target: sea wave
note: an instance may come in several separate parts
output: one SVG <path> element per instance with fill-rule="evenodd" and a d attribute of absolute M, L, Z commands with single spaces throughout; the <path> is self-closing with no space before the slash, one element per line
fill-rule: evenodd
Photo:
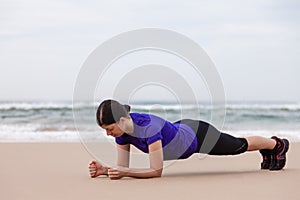
<path fill-rule="evenodd" d="M 78 103 L 73 105 L 72 103 L 43 103 L 23 102 L 9 102 L 7 103 L 0 103 L 0 111 L 3 110 L 59 110 L 66 109 L 71 110 L 74 108 L 78 109 L 89 108 L 93 108 L 94 106 L 94 104 L 90 103 Z"/>
<path fill-rule="evenodd" d="M 72 104 L 72 102 L 57 102 L 53 103 L 49 102 L 0 102 L 0 111 L 3 110 L 39 110 L 44 109 L 44 110 L 77 109 L 85 109 L 83 108 L 89 109 L 94 108 L 98 106 L 98 102 L 79 102 Z M 206 102 L 198 102 L 200 103 L 188 104 L 184 103 L 180 104 L 168 103 L 157 104 L 159 103 L 135 104 L 131 105 L 132 109 L 139 110 L 149 110 L 147 111 L 156 110 L 186 110 L 201 109 L 205 109 L 209 110 L 219 108 L 218 105 L 213 105 Z M 258 103 L 254 104 L 250 103 L 228 103 L 228 101 L 225 105 L 225 109 L 234 110 L 277 110 L 296 111 L 300 111 L 300 103 Z"/>
<path fill-rule="evenodd" d="M 68 138 L 65 134 L 75 133 L 78 131 L 90 134 L 94 131 L 99 131 L 95 117 L 95 110 L 98 106 L 98 102 L 79 102 L 74 105 L 70 102 L 0 102 L 0 117 L 1 121 L 0 128 L 0 142 L 6 141 L 11 139 L 17 141 L 25 141 L 27 137 L 35 141 L 35 137 L 47 140 L 53 140 L 54 134 L 58 138 Z M 236 133 L 242 132 L 233 130 L 247 129 L 266 130 L 261 132 L 253 131 L 256 134 L 269 136 L 275 130 L 284 130 L 282 134 L 297 139 L 300 135 L 300 103 L 262 103 L 228 102 L 226 105 L 226 121 L 223 127 Z M 171 121 L 176 121 L 184 116 L 193 119 L 200 119 L 209 122 L 211 118 L 210 114 L 216 107 L 207 102 L 196 104 L 187 103 L 183 104 L 167 103 L 136 103 L 131 105 L 132 112 L 151 113 L 162 117 Z M 77 120 L 75 125 L 72 109 L 80 109 L 80 120 Z"/>
<path fill-rule="evenodd" d="M 48 125 L 34 124 L 27 123 L 25 124 L 1 124 L 0 127 L 0 133 L 4 133 L 9 132 L 11 133 L 16 132 L 24 133 L 25 132 L 59 132 L 72 131 L 76 131 L 79 129 L 74 126 L 68 126 L 64 125 L 58 126 L 52 126 Z"/>
<path fill-rule="evenodd" d="M 300 104 L 298 103 L 291 103 L 287 104 L 228 104 L 226 105 L 226 109 L 237 110 L 278 110 L 295 111 L 300 111 Z"/>
<path fill-rule="evenodd" d="M 178 111 L 183 110 L 189 110 L 200 109 L 209 108 L 205 106 L 200 106 L 193 104 L 145 104 L 147 105 L 139 104 L 134 104 L 131 106 L 133 110 L 142 111 L 157 111 L 166 110 L 166 111 L 170 110 L 174 110 Z"/>
<path fill-rule="evenodd" d="M 44 103 L 1 103 L 0 106 L 0 110 L 28 110 L 45 109 L 52 109 L 50 110 L 57 109 L 72 109 L 72 105 L 68 104 L 62 104 Z"/>

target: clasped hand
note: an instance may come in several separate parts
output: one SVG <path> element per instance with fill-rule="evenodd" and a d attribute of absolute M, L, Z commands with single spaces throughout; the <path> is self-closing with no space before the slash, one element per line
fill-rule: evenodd
<path fill-rule="evenodd" d="M 107 176 L 111 179 L 119 179 L 125 176 L 127 171 L 128 171 L 128 168 L 118 166 L 116 167 L 105 167 L 97 161 L 96 160 L 92 160 L 89 164 L 89 171 L 91 178 L 93 178 L 97 177 L 101 175 L 109 175 Z"/>

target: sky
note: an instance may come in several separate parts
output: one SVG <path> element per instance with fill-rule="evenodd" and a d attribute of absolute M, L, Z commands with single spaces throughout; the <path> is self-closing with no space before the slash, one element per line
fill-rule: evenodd
<path fill-rule="evenodd" d="M 260 0 L 242 1 L 234 0 L 222 1 L 214 0 L 210 1 L 194 0 L 189 1 L 169 0 L 162 1 L 158 0 L 147 1 L 139 0 L 76 1 L 72 0 L 0 0 L 0 100 L 11 100 L 15 101 L 32 100 L 55 101 L 72 100 L 74 87 L 76 79 L 82 65 L 92 51 L 98 46 L 115 35 L 131 30 L 150 27 L 172 30 L 187 36 L 202 46 L 215 64 L 223 83 L 226 100 L 253 101 L 293 101 L 300 102 L 300 63 L 300 3 L 296 0 Z"/>

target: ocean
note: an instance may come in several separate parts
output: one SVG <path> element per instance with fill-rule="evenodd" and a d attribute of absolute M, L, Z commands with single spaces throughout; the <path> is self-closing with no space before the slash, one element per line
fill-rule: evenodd
<path fill-rule="evenodd" d="M 1 120 L 0 127 L 0 142 L 80 142 L 83 137 L 92 141 L 111 141 L 114 139 L 106 136 L 104 131 L 96 125 L 95 113 L 98 103 L 91 103 L 83 102 L 78 104 L 73 108 L 72 102 L 14 102 L 4 101 L 0 103 L 0 116 Z M 224 132 L 237 136 L 245 136 L 258 135 L 268 137 L 275 135 L 287 138 L 295 142 L 300 141 L 300 102 L 227 102 L 225 107 L 226 113 L 223 125 L 220 129 Z M 151 113 L 162 117 L 171 121 L 175 121 L 179 120 L 183 113 L 191 119 L 199 119 L 210 122 L 211 118 L 212 106 L 207 102 L 200 102 L 199 105 L 189 104 L 185 104 L 179 105 L 165 102 L 161 104 L 148 102 L 131 104 L 132 112 L 136 112 Z M 80 120 L 77 120 L 75 126 L 73 109 L 80 114 Z"/>

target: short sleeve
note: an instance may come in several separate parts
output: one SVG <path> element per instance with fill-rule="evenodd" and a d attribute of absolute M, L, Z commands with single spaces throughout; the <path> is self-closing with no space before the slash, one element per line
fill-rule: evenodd
<path fill-rule="evenodd" d="M 126 138 L 122 135 L 123 136 L 117 137 L 115 138 L 115 142 L 120 145 L 124 145 L 129 143 L 128 142 Z"/>
<path fill-rule="evenodd" d="M 159 132 L 146 139 L 147 144 L 149 145 L 159 140 L 162 140 L 163 138 L 162 134 L 160 133 L 162 132 Z"/>

